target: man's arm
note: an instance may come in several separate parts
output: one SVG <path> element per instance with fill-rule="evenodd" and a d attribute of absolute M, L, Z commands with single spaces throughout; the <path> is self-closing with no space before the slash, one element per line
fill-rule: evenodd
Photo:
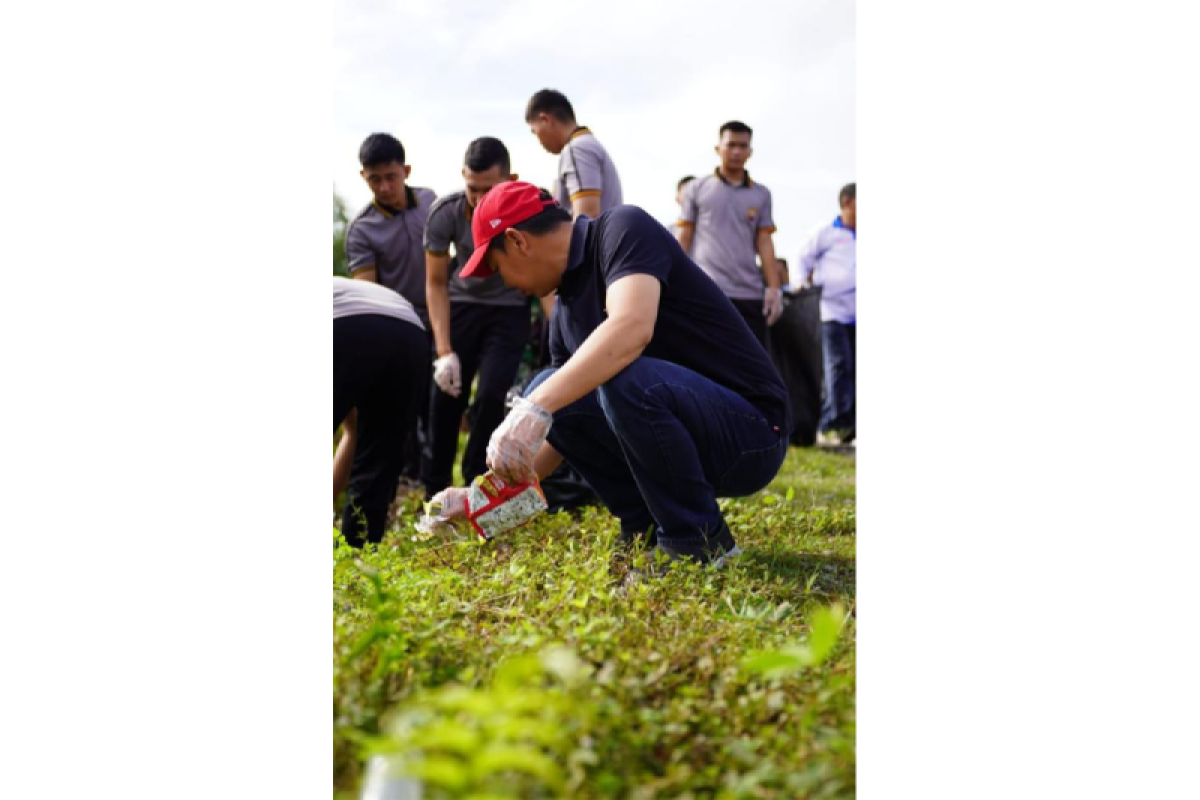
<path fill-rule="evenodd" d="M 698 207 L 696 193 L 696 186 L 699 181 L 694 180 L 685 185 L 681 199 L 680 216 L 676 224 L 676 236 L 684 252 L 690 254 L 694 239 L 695 227 L 698 216 Z"/>
<path fill-rule="evenodd" d="M 365 280 L 377 283 L 375 252 L 363 236 L 359 234 L 359 228 L 352 222 L 347 232 L 346 239 L 346 253 L 348 269 L 352 278 L 361 280 Z"/>
<path fill-rule="evenodd" d="M 595 219 L 601 214 L 601 195 L 599 191 L 593 193 L 585 191 L 572 196 L 572 214 L 573 218 L 577 218 L 581 215 L 586 215 L 591 219 Z"/>
<path fill-rule="evenodd" d="M 685 224 L 681 222 L 676 225 L 677 234 L 677 238 L 684 251 L 690 255 L 690 251 L 693 243 L 694 235 L 694 227 L 690 224 Z"/>
<path fill-rule="evenodd" d="M 768 326 L 773 326 L 778 320 L 782 314 L 783 306 L 779 272 L 777 266 L 771 234 L 774 228 L 760 227 L 756 235 L 756 249 L 760 258 L 765 281 L 767 285 L 763 295 L 763 315 Z"/>
<path fill-rule="evenodd" d="M 449 256 L 443 253 L 437 254 L 427 251 L 425 255 L 426 267 L 426 301 L 437 355 L 441 357 L 453 352 L 450 324 L 450 303 L 448 297 L 448 272 Z"/>
<path fill-rule="evenodd" d="M 800 286 L 804 287 L 813 286 L 815 269 L 820 256 L 820 245 L 821 231 L 817 230 L 810 238 L 800 253 L 799 262 L 799 272 Z"/>
<path fill-rule="evenodd" d="M 762 271 L 768 288 L 777 290 L 780 286 L 780 276 L 776 261 L 772 235 L 773 229 L 767 228 L 759 228 L 756 233 L 755 248 L 760 258 Z"/>
<path fill-rule="evenodd" d="M 595 390 L 639 357 L 651 341 L 657 316 L 661 287 L 658 279 L 648 274 L 636 273 L 619 278 L 607 288 L 607 319 L 593 330 L 567 362 L 527 398 L 541 408 L 553 413 Z"/>
<path fill-rule="evenodd" d="M 563 460 L 562 455 L 548 442 L 543 442 L 541 447 L 534 457 L 534 468 L 539 480 L 543 480 L 555 471 Z"/>
<path fill-rule="evenodd" d="M 765 198 L 759 211 L 755 240 L 755 248 L 760 260 L 766 284 L 768 290 L 779 289 L 781 285 L 779 273 L 776 262 L 774 246 L 772 236 L 776 229 L 773 218 L 773 199 L 769 192 L 764 187 Z"/>

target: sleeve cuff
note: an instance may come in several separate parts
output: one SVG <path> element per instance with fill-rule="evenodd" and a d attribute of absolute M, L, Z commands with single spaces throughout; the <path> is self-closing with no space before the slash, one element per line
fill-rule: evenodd
<path fill-rule="evenodd" d="M 689 228 L 694 227 L 695 223 L 691 221 L 681 220 L 677 220 L 675 224 L 680 227 L 685 227 Z"/>
<path fill-rule="evenodd" d="M 766 226 L 761 226 L 757 228 L 757 232 L 761 232 L 765 231 L 769 233 L 773 233 L 778 229 L 773 225 Z"/>
<path fill-rule="evenodd" d="M 573 201 L 580 198 L 587 197 L 601 197 L 601 190 L 581 190 L 570 195 L 570 200 Z"/>
<path fill-rule="evenodd" d="M 435 250 L 427 248 L 424 250 L 427 254 L 440 257 L 449 255 L 449 250 Z"/>

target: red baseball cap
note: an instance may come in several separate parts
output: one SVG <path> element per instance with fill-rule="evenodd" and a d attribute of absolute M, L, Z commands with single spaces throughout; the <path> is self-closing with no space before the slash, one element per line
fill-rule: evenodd
<path fill-rule="evenodd" d="M 491 239 L 503 234 L 505 230 L 527 220 L 549 207 L 559 205 L 553 200 L 541 200 L 539 188 L 526 182 L 509 181 L 497 185 L 487 192 L 474 210 L 472 217 L 472 232 L 475 248 L 460 274 L 461 277 L 488 277 L 494 273 L 483 259 Z"/>

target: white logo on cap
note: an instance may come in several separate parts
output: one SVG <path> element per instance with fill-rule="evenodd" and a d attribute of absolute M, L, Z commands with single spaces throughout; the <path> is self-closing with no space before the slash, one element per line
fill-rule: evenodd
<path fill-rule="evenodd" d="M 501 223 L 501 219 L 494 219 L 489 222 L 492 229 L 497 228 Z"/>

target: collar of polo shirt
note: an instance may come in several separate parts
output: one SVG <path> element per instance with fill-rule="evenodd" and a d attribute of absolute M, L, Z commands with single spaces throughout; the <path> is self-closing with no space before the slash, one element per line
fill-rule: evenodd
<path fill-rule="evenodd" d="M 390 219 L 406 210 L 410 210 L 419 207 L 419 199 L 411 187 L 406 184 L 407 209 L 401 209 L 394 208 L 381 203 L 376 200 L 372 200 L 373 204 L 386 218 Z"/>
<path fill-rule="evenodd" d="M 585 126 L 577 126 L 577 128 L 573 131 L 569 137 L 569 140 L 572 140 L 582 135 L 591 134 L 590 130 Z"/>
<path fill-rule="evenodd" d="M 749 175 L 749 171 L 744 171 L 744 183 L 735 185 L 739 187 L 752 187 L 754 184 Z M 719 167 L 714 169 L 714 175 L 724 183 L 729 186 L 736 186 L 730 182 L 721 174 Z"/>

